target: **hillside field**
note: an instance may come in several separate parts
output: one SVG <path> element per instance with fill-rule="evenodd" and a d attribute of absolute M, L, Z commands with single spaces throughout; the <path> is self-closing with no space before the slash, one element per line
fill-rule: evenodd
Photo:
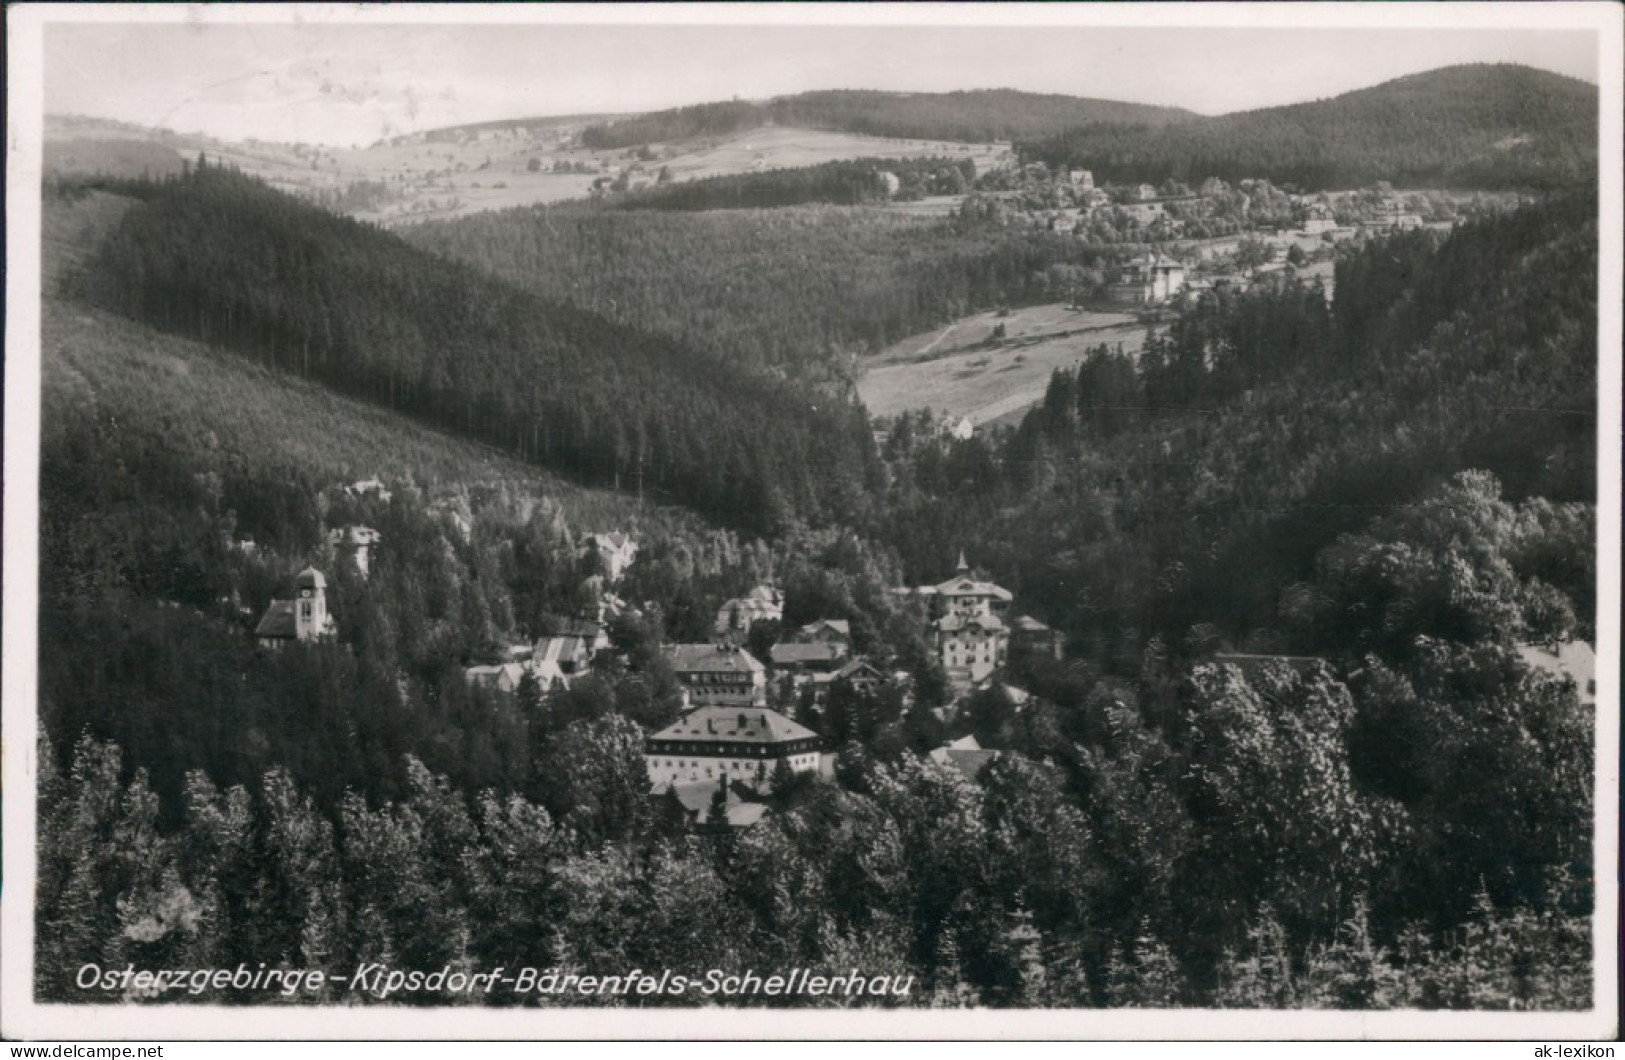
<path fill-rule="evenodd" d="M 669 167 L 673 179 L 697 179 L 746 173 L 758 169 L 799 168 L 858 158 L 912 158 L 919 157 L 972 158 L 980 171 L 1009 158 L 1007 145 L 885 138 L 797 128 L 779 127 L 752 130 L 711 143 L 699 142 L 676 146 L 680 153 L 662 163 Z"/>
<path fill-rule="evenodd" d="M 47 122 L 47 174 L 140 176 L 180 171 L 181 159 L 194 160 L 201 151 L 214 161 L 259 177 L 280 190 L 308 198 L 327 199 L 339 211 L 376 223 L 455 217 L 483 211 L 587 198 L 595 180 L 613 176 L 638 161 L 630 151 L 583 149 L 576 138 L 582 123 L 459 128 L 348 148 L 251 142 L 232 143 L 90 119 L 52 116 Z M 860 158 L 971 157 L 980 171 L 1010 161 L 1009 145 L 897 139 L 778 126 L 654 146 L 656 158 L 639 163 L 651 176 L 666 166 L 672 180 L 682 181 L 814 165 Z M 352 185 L 368 185 L 364 193 L 347 195 Z"/>
<path fill-rule="evenodd" d="M 909 410 L 928 408 L 952 417 L 967 416 L 978 427 L 1025 409 L 1042 399 L 1054 368 L 1074 366 L 1089 348 L 1104 343 L 1136 352 L 1144 341 L 1145 329 L 1131 314 L 1070 309 L 1064 302 L 1014 310 L 1002 318 L 992 310 L 964 317 L 943 328 L 911 336 L 864 361 L 858 394 L 873 416 L 888 417 Z M 987 344 L 992 331 L 1002 322 L 1007 332 L 1002 344 Z"/>

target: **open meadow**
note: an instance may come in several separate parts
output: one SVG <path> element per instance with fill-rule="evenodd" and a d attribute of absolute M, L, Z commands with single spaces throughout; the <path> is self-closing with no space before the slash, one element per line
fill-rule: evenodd
<path fill-rule="evenodd" d="M 225 166 L 238 168 L 290 193 L 326 201 L 341 212 L 383 225 L 588 197 L 596 180 L 613 179 L 636 164 L 651 178 L 664 167 L 672 181 L 695 180 L 862 158 L 972 158 L 980 170 L 1008 160 L 1009 145 L 887 138 L 789 127 L 759 128 L 731 135 L 650 145 L 641 162 L 633 150 L 592 150 L 579 146 L 579 131 L 597 118 L 589 116 L 453 128 L 349 147 L 259 142 L 230 142 L 91 119 L 54 115 L 47 125 L 47 170 L 57 174 L 138 176 L 171 174 L 200 153 Z M 933 216 L 952 211 L 959 197 L 948 197 L 907 207 Z"/>
<path fill-rule="evenodd" d="M 860 397 L 873 416 L 884 417 L 927 407 L 954 418 L 966 416 L 978 427 L 1018 413 L 1041 400 L 1055 368 L 1074 366 L 1090 347 L 1106 344 L 1137 353 L 1147 330 L 1131 314 L 1070 309 L 1064 302 L 1014 310 L 1002 317 L 992 310 L 964 317 L 944 327 L 909 337 L 866 360 L 858 386 Z M 1004 324 L 1004 339 L 991 339 L 997 325 Z"/>

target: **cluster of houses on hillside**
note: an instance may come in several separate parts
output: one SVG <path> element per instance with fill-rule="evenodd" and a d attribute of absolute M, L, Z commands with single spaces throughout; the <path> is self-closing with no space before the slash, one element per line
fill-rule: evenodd
<path fill-rule="evenodd" d="M 830 770 L 831 759 L 816 732 L 769 706 L 769 676 L 781 683 L 785 699 L 823 702 L 838 683 L 867 694 L 894 683 L 905 688 L 909 679 L 854 651 L 849 620 L 822 618 L 777 637 L 764 664 L 742 644 L 753 625 L 764 620 L 783 621 L 784 591 L 761 584 L 719 608 L 712 642 L 664 645 L 663 651 L 685 696 L 680 720 L 648 737 L 645 759 L 652 794 L 672 791 L 692 818 L 704 821 L 723 782 L 729 824 L 744 826 L 759 820 L 764 807 L 752 798 L 770 791 L 776 779 L 789 774 Z M 1012 593 L 972 571 L 961 554 L 954 577 L 940 583 L 892 590 L 898 597 L 919 603 L 934 650 L 956 694 L 982 687 L 1006 663 L 1012 642 L 1059 657 L 1060 642 L 1046 625 L 1025 615 L 1006 621 Z M 500 662 L 468 667 L 463 675 L 470 686 L 505 694 L 517 693 L 528 675 L 541 690 L 566 688 L 612 645 L 606 627 L 618 607 L 606 605 L 594 617 L 570 620 L 552 634 L 508 648 Z M 273 601 L 255 631 L 260 645 L 269 648 L 336 637 L 337 629 L 328 607 L 326 575 L 312 566 L 296 575 L 293 596 Z M 618 581 L 637 554 L 637 540 L 626 533 L 589 534 L 583 548 L 595 552 L 606 580 Z M 332 529 L 327 540 L 342 562 L 352 562 L 363 576 L 369 568 L 368 552 L 383 541 L 378 532 L 359 525 Z M 972 776 L 990 753 L 961 742 L 947 746 L 936 758 Z M 1011 689 L 1013 704 L 1025 699 L 1024 693 Z"/>
<path fill-rule="evenodd" d="M 839 683 L 865 694 L 893 685 L 906 689 L 909 678 L 855 652 L 850 621 L 824 617 L 777 637 L 763 663 L 743 643 L 754 623 L 784 618 L 784 592 L 762 584 L 719 608 L 713 641 L 662 646 L 684 695 L 679 719 L 646 738 L 644 762 L 651 797 L 673 798 L 690 820 L 704 824 L 720 810 L 730 827 L 751 827 L 768 812 L 765 797 L 786 778 L 799 774 L 833 775 L 833 758 L 819 733 L 770 705 L 770 681 L 779 682 L 780 702 L 824 702 Z M 1061 659 L 1064 643 L 1053 629 L 1031 616 L 1011 614 L 1014 594 L 971 568 L 961 552 L 953 576 L 938 583 L 892 589 L 897 601 L 915 607 L 956 697 L 991 688 L 1001 689 L 1013 712 L 1028 709 L 1029 694 L 1000 680 L 1012 651 Z M 467 668 L 465 678 L 471 686 L 512 695 L 530 675 L 541 689 L 566 688 L 612 645 L 606 624 L 623 604 L 608 593 L 596 616 L 570 620 L 549 636 L 509 648 L 501 662 Z M 274 600 L 255 629 L 258 644 L 267 648 L 334 638 L 338 633 L 327 603 L 328 580 L 320 570 L 308 566 L 294 578 L 292 597 Z M 1518 653 L 1531 668 L 1573 681 L 1584 703 L 1595 704 L 1595 658 L 1588 643 L 1521 645 Z M 617 582 L 638 553 L 635 537 L 619 532 L 589 535 L 583 547 L 596 553 L 606 579 Z M 932 751 L 931 760 L 972 780 L 999 754 L 964 736 Z M 330 531 L 328 541 L 340 559 L 367 573 L 367 551 L 382 542 L 376 531 L 352 525 Z M 1267 666 L 1283 664 L 1303 672 L 1322 664 L 1319 658 L 1222 652 L 1211 659 L 1251 677 Z"/>
<path fill-rule="evenodd" d="M 781 778 L 798 773 L 829 773 L 833 760 L 818 733 L 769 706 L 769 681 L 780 681 L 786 700 L 821 702 L 838 682 L 860 692 L 875 692 L 892 683 L 907 684 L 907 674 L 889 672 L 879 663 L 854 652 L 850 621 L 831 617 L 804 624 L 772 643 L 766 662 L 757 659 L 742 643 L 755 622 L 783 619 L 785 600 L 780 589 L 764 584 L 724 604 L 718 612 L 713 643 L 668 645 L 664 651 L 687 697 L 681 719 L 648 738 L 645 759 L 652 796 L 673 795 L 692 820 L 704 822 L 720 804 L 730 824 L 743 827 L 758 821 L 766 810 L 760 800 Z M 962 554 L 953 578 L 939 583 L 893 590 L 899 600 L 918 603 L 935 651 L 956 694 L 987 686 L 1008 659 L 1012 644 L 1059 658 L 1061 643 L 1049 626 L 1028 616 L 1006 618 L 1014 594 L 971 570 Z M 972 778 L 994 754 L 961 739 L 940 749 L 932 758 Z M 1025 692 L 1009 689 L 1012 704 L 1027 700 Z"/>

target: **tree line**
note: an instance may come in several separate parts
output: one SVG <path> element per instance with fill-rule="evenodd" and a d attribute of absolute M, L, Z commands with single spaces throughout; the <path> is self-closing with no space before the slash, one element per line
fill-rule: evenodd
<path fill-rule="evenodd" d="M 1092 122 L 1127 122 L 1154 125 L 1191 120 L 1196 116 L 1181 109 L 1068 96 L 999 89 L 938 93 L 894 93 L 865 90 L 814 91 L 760 102 L 724 101 L 660 111 L 588 126 L 581 134 L 582 146 L 599 150 L 618 149 L 704 137 L 717 137 L 772 125 L 837 131 L 877 137 L 987 143 L 1036 138 Z"/>
<path fill-rule="evenodd" d="M 1309 189 L 1354 188 L 1385 179 L 1401 187 L 1510 188 L 1559 188 L 1594 176 L 1597 97 L 1593 86 L 1554 74 L 1515 66 L 1460 66 L 1413 76 L 1331 99 L 1171 124 L 1103 122 L 1022 140 L 1017 149 L 1024 159 L 1091 168 L 1097 179 L 1114 182 L 1219 179 L 1234 181 L 1261 176 Z"/>
<path fill-rule="evenodd" d="M 1179 737 L 1148 728 L 1121 692 L 1100 704 L 1101 736 L 1056 763 L 1007 749 L 974 780 L 913 755 L 879 761 L 852 744 L 838 758 L 835 782 L 806 777 L 779 785 L 768 818 L 745 832 L 691 823 L 672 797 L 646 797 L 640 727 L 621 715 L 571 723 L 548 750 L 569 799 L 555 811 L 518 793 L 461 790 L 408 754 L 393 798 L 348 791 L 325 809 L 280 766 L 245 784 L 221 786 L 201 767 L 186 774 L 180 820 L 166 824 L 146 775 L 112 744 L 82 737 L 59 772 L 49 746 L 42 755 L 36 991 L 43 1000 L 83 1000 L 82 966 L 350 968 L 372 960 L 423 971 L 534 967 L 597 975 L 638 967 L 796 967 L 913 977 L 910 996 L 858 1002 L 943 1007 L 1149 1006 L 1571 1009 L 1589 1003 L 1587 728 L 1562 686 L 1535 681 L 1511 697 L 1487 691 L 1483 668 L 1514 665 L 1505 655 L 1440 646 L 1416 686 L 1379 672 L 1420 725 L 1443 724 L 1442 753 L 1421 764 L 1432 787 L 1408 803 L 1375 791 L 1350 769 L 1349 742 L 1368 704 L 1325 671 L 1299 676 L 1281 667 L 1250 679 L 1220 667 L 1191 672 Z M 331 990 L 293 996 L 208 986 L 201 993 L 120 999 L 238 1004 L 372 1002 Z M 466 1004 L 452 993 L 390 998 L 396 1004 Z M 583 1003 L 497 993 L 479 1004 Z M 696 1004 L 704 998 L 615 998 L 617 1004 Z M 1517 732 L 1535 733 L 1534 755 L 1515 752 Z M 743 998 L 741 1005 L 818 1003 L 804 999 Z"/>
<path fill-rule="evenodd" d="M 626 193 L 611 200 L 616 208 L 696 211 L 722 209 L 770 209 L 814 203 L 849 206 L 884 203 L 896 196 L 901 199 L 917 198 L 927 194 L 961 194 L 976 176 L 975 163 L 969 159 L 867 159 L 833 161 L 819 165 L 723 176 L 673 183 L 661 183 Z"/>

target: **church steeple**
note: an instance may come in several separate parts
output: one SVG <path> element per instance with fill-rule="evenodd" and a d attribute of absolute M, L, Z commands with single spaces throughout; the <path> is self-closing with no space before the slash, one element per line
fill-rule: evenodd
<path fill-rule="evenodd" d="M 327 612 L 325 596 L 326 580 L 322 573 L 312 568 L 306 568 L 296 578 L 296 587 L 298 592 L 296 618 L 296 638 L 301 641 L 312 640 L 330 631 L 331 623 Z"/>
<path fill-rule="evenodd" d="M 958 556 L 958 560 L 956 569 L 956 573 L 961 574 L 968 572 L 968 565 L 962 548 Z"/>

